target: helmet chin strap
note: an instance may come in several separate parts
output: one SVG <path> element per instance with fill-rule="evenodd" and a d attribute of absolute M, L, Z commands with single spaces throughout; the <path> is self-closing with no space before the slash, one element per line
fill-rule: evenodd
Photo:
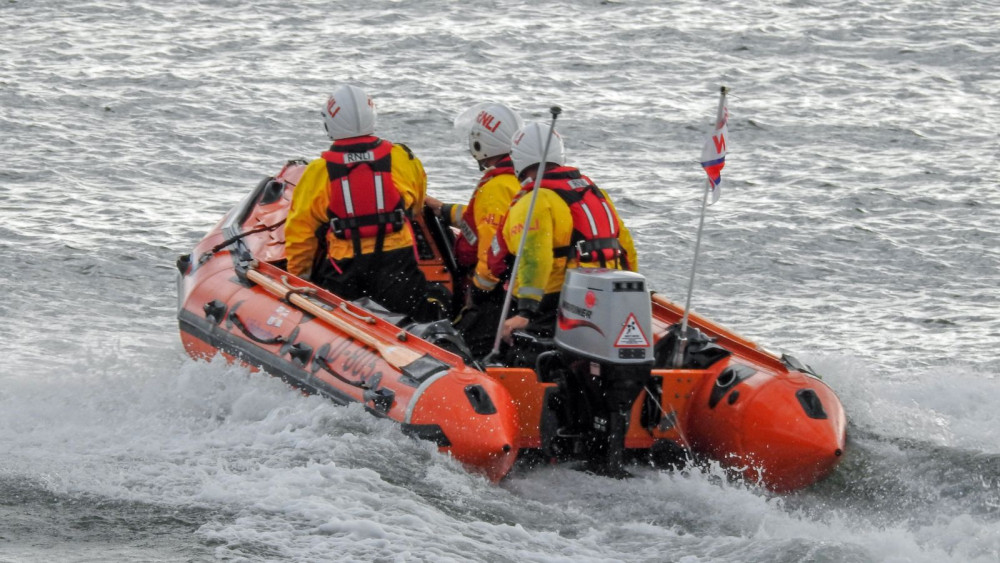
<path fill-rule="evenodd" d="M 484 171 L 496 165 L 503 157 L 508 155 L 497 155 L 477 160 L 479 167 L 480 171 Z"/>

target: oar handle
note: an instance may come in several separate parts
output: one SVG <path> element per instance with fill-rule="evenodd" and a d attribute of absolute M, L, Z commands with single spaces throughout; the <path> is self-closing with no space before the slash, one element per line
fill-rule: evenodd
<path fill-rule="evenodd" d="M 384 344 L 365 331 L 354 326 L 349 322 L 340 318 L 324 308 L 304 297 L 297 292 L 289 289 L 274 279 L 254 269 L 247 269 L 247 278 L 273 295 L 286 300 L 303 310 L 343 331 L 362 343 L 377 350 Z"/>

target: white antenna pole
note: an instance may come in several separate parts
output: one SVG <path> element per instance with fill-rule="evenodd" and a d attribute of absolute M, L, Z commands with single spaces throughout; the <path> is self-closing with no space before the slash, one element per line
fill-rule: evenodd
<path fill-rule="evenodd" d="M 704 224 L 709 193 L 713 185 L 712 181 L 709 177 L 706 182 L 702 203 L 701 211 L 694 252 L 694 257 L 690 274 L 689 284 L 677 345 L 675 349 L 672 363 L 675 369 L 681 368 L 687 344 L 687 332 L 689 313 L 691 306 L 694 285 L 697 265 Z M 724 85 L 720 89 L 720 97 L 716 117 L 716 126 L 723 118 L 722 112 L 725 105 L 725 100 L 728 89 Z"/>

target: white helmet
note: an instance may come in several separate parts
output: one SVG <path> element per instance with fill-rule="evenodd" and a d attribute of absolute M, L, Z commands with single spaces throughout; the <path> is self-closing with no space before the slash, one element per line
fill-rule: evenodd
<path fill-rule="evenodd" d="M 469 150 L 473 157 L 478 161 L 495 156 L 507 154 L 511 151 L 511 142 L 513 135 L 524 124 L 520 116 L 508 107 L 499 103 L 488 102 L 475 105 L 456 118 L 456 125 L 468 131 Z"/>
<path fill-rule="evenodd" d="M 373 134 L 376 120 L 375 106 L 372 100 L 361 88 L 351 85 L 345 85 L 337 88 L 328 99 L 322 111 L 325 128 L 330 139 L 336 140 Z"/>
<path fill-rule="evenodd" d="M 515 171 L 519 177 L 524 169 L 541 162 L 550 127 L 548 125 L 536 122 L 530 122 L 516 132 L 513 137 L 511 149 L 511 155 Z M 545 162 L 560 165 L 565 164 L 565 151 L 562 139 L 558 132 L 553 131 L 552 139 Z"/>

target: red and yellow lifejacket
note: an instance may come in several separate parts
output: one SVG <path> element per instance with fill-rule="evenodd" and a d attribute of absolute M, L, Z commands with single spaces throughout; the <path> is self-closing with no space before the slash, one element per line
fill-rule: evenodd
<path fill-rule="evenodd" d="M 361 255 L 361 238 L 377 237 L 376 252 L 380 252 L 385 234 L 402 230 L 406 224 L 405 203 L 394 183 L 391 171 L 391 159 L 392 143 L 373 136 L 366 136 L 354 139 L 349 143 L 335 142 L 329 151 L 322 153 L 330 176 L 328 213 L 330 231 L 336 238 L 353 240 L 355 255 Z"/>
<path fill-rule="evenodd" d="M 591 180 L 572 167 L 560 166 L 546 171 L 540 187 L 554 191 L 569 207 L 573 223 L 570 245 L 553 248 L 553 257 L 571 259 L 581 262 L 597 262 L 603 267 L 613 267 L 619 269 L 628 269 L 627 257 L 618 239 L 620 231 L 618 216 L 601 191 Z M 502 234 L 507 217 L 503 217 L 488 253 L 488 264 L 491 271 L 497 277 L 503 277 L 513 261 L 513 253 Z M 530 195 L 534 183 L 529 183 L 512 199 L 511 208 L 521 198 Z"/>
<path fill-rule="evenodd" d="M 612 266 L 618 268 L 623 252 L 618 239 L 619 233 L 619 219 L 604 195 L 590 179 L 580 173 L 577 169 L 563 166 L 546 171 L 540 186 L 553 191 L 563 199 L 569 207 L 573 221 L 573 230 L 569 246 L 553 248 L 554 256 L 575 259 L 580 262 L 597 262 L 603 267 Z"/>

